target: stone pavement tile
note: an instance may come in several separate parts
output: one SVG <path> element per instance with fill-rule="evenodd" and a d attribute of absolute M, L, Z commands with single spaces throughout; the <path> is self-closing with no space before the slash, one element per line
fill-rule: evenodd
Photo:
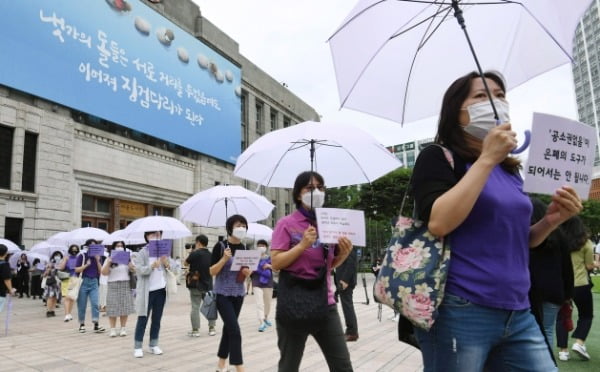
<path fill-rule="evenodd" d="M 64 308 L 58 309 L 56 318 L 46 318 L 44 308 L 39 300 L 15 299 L 10 317 L 9 337 L 4 337 L 4 321 L 6 313 L 0 313 L 0 372 L 29 371 L 71 372 L 123 370 L 129 372 L 144 371 L 214 371 L 217 360 L 216 354 L 222 331 L 222 322 L 217 320 L 217 336 L 209 336 L 206 319 L 201 320 L 200 338 L 193 338 L 186 335 L 190 328 L 189 312 L 190 308 L 188 291 L 180 286 L 178 293 L 170 299 L 166 307 L 161 327 L 160 343 L 165 355 L 157 356 L 147 353 L 149 323 L 144 338 L 145 357 L 139 359 L 133 358 L 133 339 L 136 317 L 131 315 L 127 325 L 128 337 L 108 338 L 108 333 L 96 334 L 92 332 L 91 313 L 87 311 L 86 334 L 77 333 L 78 321 L 63 322 Z M 388 308 L 383 308 L 381 322 L 377 318 L 377 304 L 372 302 L 368 305 L 361 303 L 364 299 L 364 289 L 359 286 L 354 292 L 359 328 L 359 341 L 347 343 L 355 371 L 359 372 L 390 371 L 422 371 L 421 354 L 415 349 L 397 341 L 397 323 L 387 319 L 394 313 Z M 258 332 L 254 296 L 247 296 L 239 319 L 242 332 L 243 352 L 246 370 L 250 372 L 277 371 L 278 356 L 276 324 L 263 332 Z M 310 372 L 329 371 L 324 358 L 315 340 L 309 337 L 300 370 Z M 108 329 L 108 318 L 100 317 L 100 324 Z M 368 289 L 370 294 L 373 280 L 370 275 Z M 274 318 L 275 306 L 273 302 L 270 318 Z M 76 317 L 76 307 L 72 314 Z"/>

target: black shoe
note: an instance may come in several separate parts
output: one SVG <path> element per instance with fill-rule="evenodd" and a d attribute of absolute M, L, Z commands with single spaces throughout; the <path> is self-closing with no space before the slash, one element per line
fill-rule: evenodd
<path fill-rule="evenodd" d="M 53 316 L 51 311 L 47 311 L 46 313 L 46 317 L 48 317 L 48 318 Z"/>
<path fill-rule="evenodd" d="M 20 296 L 19 294 L 19 298 L 23 298 L 23 297 L 22 293 Z"/>

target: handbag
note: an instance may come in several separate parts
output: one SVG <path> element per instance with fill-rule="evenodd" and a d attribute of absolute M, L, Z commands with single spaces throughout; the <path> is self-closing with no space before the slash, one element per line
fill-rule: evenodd
<path fill-rule="evenodd" d="M 216 294 L 212 291 L 208 291 L 204 296 L 202 305 L 201 306 L 200 311 L 208 321 L 217 319 L 217 309 Z"/>
<path fill-rule="evenodd" d="M 296 276 L 285 270 L 281 270 L 279 276 L 276 312 L 276 317 L 278 322 L 316 322 L 325 320 L 328 312 L 328 290 L 326 280 L 327 267 L 325 266 L 320 269 L 319 274 L 316 279 L 304 279 Z"/>
<path fill-rule="evenodd" d="M 191 272 L 188 272 L 186 276 L 186 287 L 189 289 L 199 289 L 200 287 L 200 278 L 201 276 L 199 271 L 195 271 Z"/>
<path fill-rule="evenodd" d="M 75 301 L 77 300 L 79 292 L 82 282 L 82 273 L 80 273 L 79 276 L 74 276 L 69 279 L 68 289 L 66 297 L 67 297 Z"/>
<path fill-rule="evenodd" d="M 177 293 L 177 283 L 175 274 L 169 269 L 166 269 L 166 290 L 169 295 L 173 295 Z"/>
<path fill-rule="evenodd" d="M 417 219 L 400 216 L 396 223 L 374 286 L 374 297 L 376 301 L 385 304 L 399 312 L 415 326 L 428 331 L 434 323 L 437 316 L 437 310 L 443 299 L 449 264 L 451 249 L 447 238 L 432 236 L 424 222 Z M 448 149 L 440 146 L 453 169 L 454 165 L 452 155 Z M 401 211 L 408 195 L 408 189 L 401 203 Z"/>
<path fill-rule="evenodd" d="M 565 331 L 569 332 L 573 330 L 574 328 L 574 324 L 572 318 L 572 313 L 573 309 L 571 301 L 568 301 L 564 303 L 563 304 L 559 310 L 558 317 L 559 321 L 561 321 L 563 328 L 564 326 Z"/>

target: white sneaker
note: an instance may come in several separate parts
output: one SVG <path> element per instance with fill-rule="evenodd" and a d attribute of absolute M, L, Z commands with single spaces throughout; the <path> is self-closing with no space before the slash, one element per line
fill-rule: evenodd
<path fill-rule="evenodd" d="M 567 351 L 559 351 L 559 360 L 564 361 L 568 361 L 569 359 L 569 352 Z"/>
<path fill-rule="evenodd" d="M 64 322 L 68 322 L 72 320 L 73 318 L 71 314 L 67 314 L 64 319 Z"/>
<path fill-rule="evenodd" d="M 134 354 L 133 354 L 135 358 L 142 358 L 144 354 L 143 355 L 143 350 L 141 349 L 134 349 Z"/>
<path fill-rule="evenodd" d="M 109 337 L 116 337 L 117 335 L 116 329 L 112 328 L 111 328 L 109 333 Z"/>
<path fill-rule="evenodd" d="M 587 352 L 585 345 L 582 345 L 576 342 L 576 343 L 573 344 L 572 349 L 582 360 L 590 360 L 590 356 Z"/>
<path fill-rule="evenodd" d="M 119 336 L 122 337 L 127 336 L 127 333 L 126 328 L 122 327 L 120 330 Z"/>
<path fill-rule="evenodd" d="M 160 355 L 164 353 L 163 352 L 158 346 L 150 346 L 149 348 L 149 352 L 152 354 L 156 355 Z"/>

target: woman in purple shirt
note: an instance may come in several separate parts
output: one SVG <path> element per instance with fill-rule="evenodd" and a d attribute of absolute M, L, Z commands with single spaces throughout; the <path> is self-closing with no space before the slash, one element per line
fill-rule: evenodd
<path fill-rule="evenodd" d="M 211 276 L 216 276 L 213 291 L 216 295 L 217 309 L 224 323 L 218 351 L 218 359 L 217 371 L 228 371 L 225 365 L 228 357 L 231 365 L 235 367 L 236 372 L 244 372 L 241 333 L 238 319 L 246 292 L 244 285 L 246 279 L 251 273 L 251 269 L 242 266 L 242 270 L 231 271 L 232 258 L 237 250 L 245 250 L 246 248 L 242 241 L 246 237 L 248 223 L 245 217 L 236 214 L 229 217 L 226 222 L 227 242 L 220 241 L 213 247 L 211 265 L 209 269 Z"/>
<path fill-rule="evenodd" d="M 277 223 L 272 236 L 271 253 L 273 270 L 280 270 L 276 316 L 276 325 L 280 355 L 278 370 L 282 372 L 291 372 L 298 371 L 308 335 L 312 335 L 322 350 L 330 370 L 335 371 L 353 371 L 344 333 L 334 298 L 331 283 L 331 270 L 341 264 L 348 256 L 353 247 L 351 241 L 344 237 L 339 238 L 337 245 L 327 246 L 319 242 L 314 208 L 322 207 L 325 198 L 323 177 L 315 172 L 304 172 L 296 177 L 292 194 L 297 210 L 291 214 L 280 219 Z M 327 287 L 327 302 L 323 301 L 323 306 L 326 310 L 324 318 L 311 321 L 286 319 L 281 312 L 281 302 L 286 290 L 281 282 L 290 274 L 299 279 L 312 280 L 317 279 L 324 266 L 326 275 L 322 285 Z"/>
<path fill-rule="evenodd" d="M 582 210 L 582 203 L 573 188 L 565 185 L 556 191 L 543 219 L 530 227 L 531 202 L 522 189 L 522 180 L 518 172 L 520 161 L 508 155 L 517 146 L 516 135 L 508 121 L 508 105 L 505 98 L 505 86 L 500 74 L 488 72 L 484 74 L 493 97 L 498 114 L 505 122 L 497 126 L 482 79 L 475 71 L 458 79 L 449 87 L 444 96 L 435 142 L 449 149 L 453 153 L 454 168 L 450 163 L 439 146 L 429 146 L 420 153 L 414 168 L 412 184 L 419 218 L 427 223 L 430 232 L 437 236 L 448 236 L 452 251 L 444 299 L 439 308 L 439 315 L 430 331 L 416 329 L 416 335 L 422 352 L 425 371 L 493 371 L 500 370 L 555 371 L 556 367 L 542 333 L 529 309 L 528 291 L 530 286 L 528 263 L 529 249 L 542 243 L 548 235 L 564 221 Z"/>

